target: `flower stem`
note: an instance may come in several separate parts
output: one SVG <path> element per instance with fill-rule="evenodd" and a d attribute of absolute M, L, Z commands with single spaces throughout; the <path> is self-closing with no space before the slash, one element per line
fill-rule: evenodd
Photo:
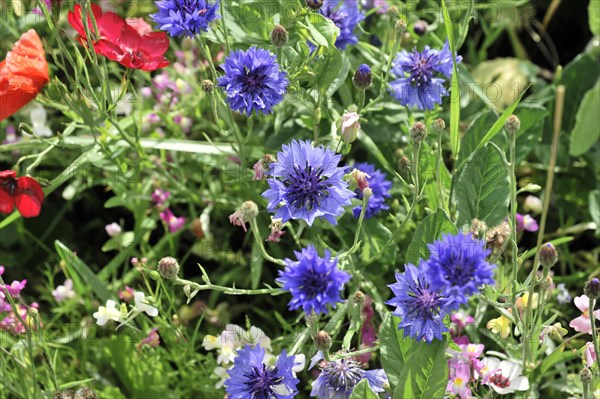
<path fill-rule="evenodd" d="M 595 317 L 594 313 L 595 299 L 590 298 L 589 301 L 589 308 L 588 308 L 592 334 L 592 340 L 594 348 L 596 355 L 596 375 L 600 374 L 600 354 L 598 337 L 595 325 Z"/>
<path fill-rule="evenodd" d="M 283 260 L 270 256 L 267 252 L 264 246 L 262 238 L 255 219 L 251 219 L 250 222 L 252 232 L 257 243 L 258 244 L 262 254 L 265 259 L 271 262 L 281 266 L 285 266 L 285 262 Z"/>
<path fill-rule="evenodd" d="M 364 197 L 360 215 L 359 216 L 357 228 L 355 234 L 354 241 L 352 247 L 345 252 L 339 255 L 338 260 L 342 260 L 351 255 L 357 250 L 360 245 L 359 238 L 367 208 L 368 207 L 369 197 Z"/>
<path fill-rule="evenodd" d="M 195 290 L 200 291 L 206 290 L 210 290 L 222 292 L 226 294 L 233 295 L 261 295 L 265 294 L 274 295 L 279 295 L 284 293 L 285 291 L 279 288 L 249 289 L 242 289 L 231 287 L 227 287 L 215 285 L 209 282 L 206 284 L 202 285 L 192 281 L 178 278 L 174 282 L 175 285 L 188 285 Z"/>

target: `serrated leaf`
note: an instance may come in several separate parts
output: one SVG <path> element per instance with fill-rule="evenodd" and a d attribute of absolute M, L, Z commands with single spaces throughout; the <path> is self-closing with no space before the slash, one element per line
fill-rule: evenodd
<path fill-rule="evenodd" d="M 569 152 L 571 156 L 578 156 L 583 154 L 589 150 L 597 142 L 600 137 L 600 129 L 598 125 L 598 113 L 600 109 L 600 80 L 594 88 L 586 92 L 579 108 L 577 112 L 575 124 L 570 137 L 570 147 Z"/>
<path fill-rule="evenodd" d="M 106 286 L 86 264 L 74 253 L 60 241 L 56 240 L 54 244 L 57 253 L 63 262 L 65 262 L 67 268 L 73 268 L 92 289 L 96 295 L 100 298 L 102 302 L 105 302 L 113 296 Z"/>
<path fill-rule="evenodd" d="M 370 388 L 367 380 L 363 379 L 355 386 L 349 398 L 350 399 L 378 399 L 378 397 Z"/>
<path fill-rule="evenodd" d="M 462 226 L 470 223 L 472 219 L 476 218 L 487 223 L 488 226 L 495 226 L 501 223 L 507 216 L 510 197 L 510 183 L 509 172 L 504 160 L 504 156 L 501 150 L 493 143 L 488 143 L 486 146 L 474 152 L 465 162 L 458 172 L 453 192 L 454 199 L 457 204 L 458 215 L 457 226 Z"/>
<path fill-rule="evenodd" d="M 419 259 L 428 259 L 430 254 L 427 244 L 434 242 L 437 239 L 441 238 L 442 233 L 447 233 L 456 234 L 458 230 L 449 218 L 444 210 L 438 208 L 435 213 L 430 214 L 419 224 L 415 232 L 407 250 L 405 261 L 414 265 L 418 265 Z"/>

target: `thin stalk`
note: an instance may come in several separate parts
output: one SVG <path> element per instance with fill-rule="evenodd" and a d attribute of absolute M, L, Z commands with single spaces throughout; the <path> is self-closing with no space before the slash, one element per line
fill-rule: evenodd
<path fill-rule="evenodd" d="M 172 282 L 176 285 L 188 285 L 195 290 L 199 291 L 208 290 L 223 292 L 223 293 L 231 295 L 261 295 L 265 294 L 274 295 L 279 295 L 284 293 L 285 291 L 279 288 L 251 289 L 241 289 L 233 287 L 227 287 L 215 285 L 209 282 L 203 285 L 192 281 L 178 278 Z"/>
<path fill-rule="evenodd" d="M 230 47 L 228 34 L 228 30 L 226 20 L 226 14 L 224 6 L 224 1 L 220 1 L 220 11 L 223 30 L 223 33 L 225 41 L 225 45 L 226 53 L 229 54 L 230 52 Z"/>
<path fill-rule="evenodd" d="M 558 144 L 561 127 L 564 108 L 565 90 L 564 85 L 559 85 L 556 89 L 556 94 L 554 118 L 554 129 L 546 182 L 546 190 L 537 241 L 531 283 L 529 287 L 529 296 L 523 324 L 524 333 L 523 334 L 523 369 L 526 369 L 529 353 L 529 343 L 531 340 L 531 332 L 529 328 L 529 321 L 531 320 L 532 300 L 536 282 L 536 278 L 540 263 L 539 260 L 539 250 L 542 244 L 551 197 L 557 158 Z"/>
<path fill-rule="evenodd" d="M 364 195 L 361 211 L 359 216 L 358 223 L 352 247 L 345 252 L 339 255 L 338 260 L 342 260 L 351 255 L 358 250 L 358 248 L 360 245 L 359 239 L 360 237 L 360 232 L 361 232 L 364 219 L 368 205 L 370 197 Z"/>
<path fill-rule="evenodd" d="M 283 260 L 275 258 L 268 254 L 264 246 L 262 237 L 260 236 L 260 232 L 257 224 L 255 219 L 251 219 L 250 222 L 252 232 L 264 258 L 269 261 L 276 264 L 281 266 L 285 266 L 285 262 Z"/>
<path fill-rule="evenodd" d="M 511 231 L 511 243 L 512 257 L 511 261 L 512 265 L 512 277 L 511 290 L 513 303 L 515 303 L 517 293 L 516 292 L 517 277 L 518 271 L 518 248 L 517 243 L 516 220 L 517 196 L 517 186 L 515 170 L 515 166 L 516 159 L 515 155 L 516 137 L 516 132 L 512 133 L 508 133 L 509 137 L 509 159 L 510 187 L 510 209 Z"/>
<path fill-rule="evenodd" d="M 596 355 L 596 374 L 600 374 L 600 354 L 598 337 L 595 325 L 595 318 L 594 311 L 595 299 L 589 298 L 589 307 L 588 309 L 591 326 L 592 334 L 592 340 L 594 348 Z"/>

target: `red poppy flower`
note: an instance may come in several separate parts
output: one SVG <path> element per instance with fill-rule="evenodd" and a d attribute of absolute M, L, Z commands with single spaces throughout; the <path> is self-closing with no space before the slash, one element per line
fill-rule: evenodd
<path fill-rule="evenodd" d="M 169 46 L 169 40 L 165 32 L 153 32 L 147 33 L 142 24 L 135 24 L 131 25 L 123 18 L 112 12 L 104 13 L 98 4 L 90 4 L 98 28 L 100 39 L 93 44 L 95 52 L 100 54 L 129 68 L 151 71 L 167 66 L 170 62 L 163 56 Z M 80 35 L 79 40 L 83 45 L 87 44 L 86 34 L 82 19 L 82 7 L 77 3 L 72 11 L 68 12 L 68 21 Z M 88 25 L 90 32 L 94 32 L 94 25 L 88 15 Z"/>
<path fill-rule="evenodd" d="M 48 65 L 45 57 L 45 53 L 40 39 L 35 30 L 31 29 L 25 32 L 6 55 L 6 59 L 0 62 L 0 121 L 12 115 L 32 100 L 49 80 Z"/>
<path fill-rule="evenodd" d="M 10 170 L 0 171 L 0 213 L 8 214 L 12 212 L 15 206 L 22 216 L 26 218 L 34 217 L 39 215 L 44 198 L 44 194 L 42 189 L 38 182 L 32 178 L 28 177 L 22 177 L 16 178 L 16 172 Z"/>

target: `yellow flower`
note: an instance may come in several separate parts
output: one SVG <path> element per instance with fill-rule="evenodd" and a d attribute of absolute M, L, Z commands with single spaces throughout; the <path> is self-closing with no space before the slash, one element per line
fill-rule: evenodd
<path fill-rule="evenodd" d="M 515 304 L 518 310 L 521 311 L 526 308 L 529 300 L 529 293 L 525 293 L 520 297 L 516 299 Z M 533 293 L 531 303 L 532 309 L 536 309 L 538 307 L 539 301 L 539 294 L 537 293 Z"/>
<path fill-rule="evenodd" d="M 511 322 L 508 318 L 503 315 L 502 314 L 499 318 L 493 319 L 488 322 L 486 327 L 494 334 L 499 334 L 502 338 L 506 339 L 510 335 L 511 329 Z"/>

